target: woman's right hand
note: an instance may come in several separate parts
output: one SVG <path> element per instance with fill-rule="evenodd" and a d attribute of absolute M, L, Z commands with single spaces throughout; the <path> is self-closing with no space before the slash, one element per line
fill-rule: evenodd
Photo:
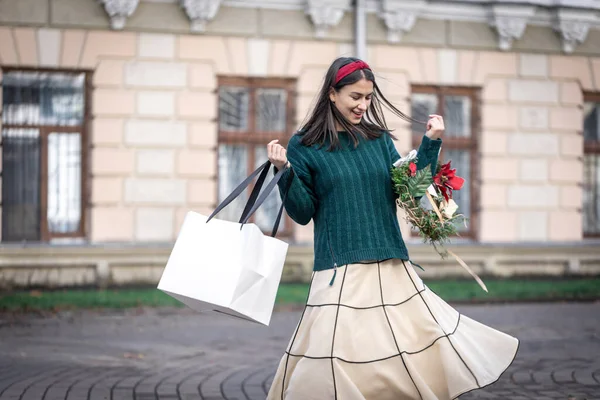
<path fill-rule="evenodd" d="M 279 144 L 278 145 L 279 140 L 274 140 L 269 142 L 267 146 L 267 150 L 268 158 L 275 167 L 279 170 L 283 169 L 286 165 L 288 161 L 286 156 L 287 152 L 285 148 Z"/>

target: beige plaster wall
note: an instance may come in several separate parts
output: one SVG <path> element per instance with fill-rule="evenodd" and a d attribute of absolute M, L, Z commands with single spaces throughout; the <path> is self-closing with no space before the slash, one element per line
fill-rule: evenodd
<path fill-rule="evenodd" d="M 89 239 L 94 242 L 117 241 L 173 241 L 187 209 L 206 211 L 214 207 L 216 199 L 216 79 L 218 75 L 293 77 L 298 78 L 296 123 L 300 123 L 310 108 L 327 67 L 336 56 L 351 54 L 349 44 L 330 41 L 296 40 L 98 30 L 60 29 L 0 26 L 0 66 L 84 69 L 93 72 L 91 169 L 92 197 Z M 402 109 L 409 111 L 410 84 L 452 85 L 482 88 L 480 148 L 481 203 L 479 232 L 481 241 L 557 241 L 581 239 L 581 184 L 582 176 L 582 91 L 600 91 L 600 58 L 591 57 L 402 46 L 377 44 L 369 46 L 368 58 L 386 94 Z M 410 151 L 410 136 L 406 125 L 395 117 L 387 120 L 401 139 L 396 145 L 401 152 Z M 296 226 L 296 241 L 306 242 L 312 239 L 312 228 Z"/>

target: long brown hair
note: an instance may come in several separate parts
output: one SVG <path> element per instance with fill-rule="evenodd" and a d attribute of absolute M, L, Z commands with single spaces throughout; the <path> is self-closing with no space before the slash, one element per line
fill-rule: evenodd
<path fill-rule="evenodd" d="M 340 147 L 340 143 L 336 126 L 336 121 L 349 135 L 356 147 L 359 142 L 359 136 L 369 140 L 377 138 L 385 131 L 389 131 L 385 119 L 382 106 L 386 108 L 405 121 L 413 122 L 414 120 L 395 107 L 382 93 L 376 83 L 373 72 L 369 69 L 357 70 L 344 77 L 336 85 L 335 78 L 340 68 L 352 62 L 358 61 L 358 58 L 346 57 L 340 57 L 335 60 L 328 69 L 322 86 L 319 92 L 318 99 L 312 112 L 299 131 L 302 136 L 301 143 L 306 146 L 311 146 L 315 144 L 322 146 L 329 142 L 329 151 Z M 363 78 L 373 83 L 373 93 L 370 106 L 367 110 L 365 117 L 356 125 L 349 122 L 331 101 L 329 96 L 331 88 L 337 92 L 346 85 L 354 84 Z"/>

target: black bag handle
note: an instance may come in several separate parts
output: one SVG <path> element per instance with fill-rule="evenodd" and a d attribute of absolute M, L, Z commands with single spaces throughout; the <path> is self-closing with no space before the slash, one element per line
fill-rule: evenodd
<path fill-rule="evenodd" d="M 250 184 L 257 175 L 262 172 L 266 175 L 270 166 L 270 161 L 267 161 L 254 171 L 229 194 L 215 209 L 206 222 L 208 222 L 217 214 L 221 211 L 240 195 Z M 254 190 L 251 196 L 251 199 L 254 194 Z M 261 181 L 264 182 L 264 179 Z M 258 189 L 260 190 L 260 186 Z"/>
<path fill-rule="evenodd" d="M 287 167 L 290 168 L 290 175 L 289 182 L 285 190 L 284 196 L 282 199 L 282 203 L 279 210 L 278 215 L 276 219 L 272 233 L 271 237 L 275 237 L 279 226 L 283 211 L 286 200 L 293 180 L 294 172 L 290 165 L 289 167 Z"/>
<path fill-rule="evenodd" d="M 242 223 L 248 213 L 255 203 L 258 196 L 270 169 L 270 165 L 266 166 L 269 161 L 267 161 L 258 169 L 263 168 L 263 169 L 254 187 L 245 207 L 239 220 L 239 223 Z"/>
<path fill-rule="evenodd" d="M 263 185 L 271 165 L 271 161 L 267 161 L 247 177 L 243 182 L 239 184 L 229 196 L 221 202 L 209 217 L 206 222 L 208 223 L 213 217 L 221 211 L 240 195 L 250 184 L 253 179 L 260 173 L 260 176 L 245 207 L 239 222 L 243 226 L 263 203 L 264 203 L 282 177 L 285 169 L 279 170 L 273 179 L 269 183 L 262 193 L 259 193 Z M 293 175 L 293 171 L 290 166 L 290 181 L 286 188 L 278 214 L 272 232 L 271 236 L 275 237 L 280 223 L 285 202 L 292 183 Z"/>
<path fill-rule="evenodd" d="M 265 202 L 267 198 L 273 190 L 282 177 L 286 169 L 283 169 L 278 171 L 278 172 L 275 176 L 269 183 L 245 218 L 241 223 L 243 228 L 243 226 L 260 206 Z M 276 232 L 277 233 L 284 207 L 292 182 L 294 173 L 292 168 L 290 167 L 290 177 L 289 182 L 285 190 L 284 195 L 282 199 L 282 203 L 279 209 L 278 214 L 272 232 L 271 236 L 275 238 Z"/>

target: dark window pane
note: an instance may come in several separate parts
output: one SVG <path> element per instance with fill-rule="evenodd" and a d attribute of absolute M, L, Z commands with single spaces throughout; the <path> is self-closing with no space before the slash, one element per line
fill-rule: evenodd
<path fill-rule="evenodd" d="M 2 119 L 4 124 L 19 125 L 33 125 L 68 126 L 81 125 L 84 119 L 85 101 L 84 93 L 85 83 L 85 75 L 81 73 L 74 74 L 62 73 L 50 73 L 10 71 L 5 73 L 2 86 L 3 94 L 3 108 Z"/>
<path fill-rule="evenodd" d="M 438 103 L 437 95 L 433 94 L 429 94 L 413 93 L 411 97 L 411 113 L 412 118 L 423 123 L 424 124 L 412 122 L 412 131 L 418 133 L 424 134 L 426 129 L 425 123 L 426 124 L 429 115 L 437 113 Z"/>
<path fill-rule="evenodd" d="M 270 234 L 276 219 L 281 203 L 281 198 L 278 189 L 276 188 L 269 196 L 260 208 L 255 212 L 255 223 L 264 231 Z M 255 147 L 255 168 L 257 168 L 267 160 L 267 150 L 266 146 Z M 280 232 L 285 229 L 285 218 L 282 217 L 279 227 Z M 268 178 L 264 183 L 263 188 L 268 184 Z"/>
<path fill-rule="evenodd" d="M 239 87 L 221 87 L 219 90 L 219 125 L 221 130 L 226 131 L 248 131 L 249 96 L 249 92 L 247 88 Z"/>
<path fill-rule="evenodd" d="M 283 132 L 286 130 L 286 112 L 287 92 L 283 89 L 257 89 L 256 92 L 256 131 Z"/>
<path fill-rule="evenodd" d="M 588 103 L 590 102 L 584 104 L 584 141 L 600 141 L 600 120 L 599 116 L 600 110 L 600 104 L 596 103 Z"/>
<path fill-rule="evenodd" d="M 2 241 L 24 241 L 31 240 L 36 241 L 40 239 L 40 147 L 39 131 L 30 129 L 3 129 L 2 135 Z"/>
<path fill-rule="evenodd" d="M 444 119 L 446 130 L 445 136 L 449 137 L 471 137 L 471 98 L 464 96 L 444 96 Z"/>
<path fill-rule="evenodd" d="M 219 203 L 225 199 L 249 174 L 247 170 L 248 160 L 248 154 L 246 145 L 227 145 L 223 144 L 219 146 L 218 165 L 218 174 L 219 178 L 218 185 L 218 193 Z M 248 194 L 245 190 L 239 197 L 218 214 L 217 218 L 238 223 L 248 199 Z"/>
<path fill-rule="evenodd" d="M 50 133 L 48 137 L 48 202 L 47 215 L 48 229 L 50 233 L 74 233 L 79 230 L 81 218 L 81 135 L 66 133 Z"/>
<path fill-rule="evenodd" d="M 458 207 L 457 213 L 462 214 L 468 218 L 471 216 L 470 186 L 471 178 L 470 159 L 471 155 L 468 150 L 445 150 L 444 163 L 451 161 L 451 167 L 456 170 L 457 175 L 465 179 L 465 183 L 460 191 L 453 191 L 453 200 L 457 203 Z M 459 231 L 466 231 L 465 225 L 461 223 L 462 224 L 457 225 Z"/>
<path fill-rule="evenodd" d="M 600 234 L 600 154 L 586 154 L 584 157 L 584 171 L 583 194 L 583 231 L 587 234 Z"/>

